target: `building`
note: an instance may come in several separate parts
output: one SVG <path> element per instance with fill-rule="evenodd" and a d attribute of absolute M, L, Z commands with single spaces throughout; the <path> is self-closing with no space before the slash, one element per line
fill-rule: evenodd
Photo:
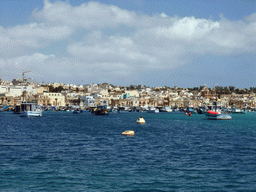
<path fill-rule="evenodd" d="M 55 93 L 51 92 L 53 93 L 43 93 L 43 95 L 48 97 L 49 101 L 49 103 L 47 104 L 54 106 L 66 106 L 65 97 L 62 93 Z"/>

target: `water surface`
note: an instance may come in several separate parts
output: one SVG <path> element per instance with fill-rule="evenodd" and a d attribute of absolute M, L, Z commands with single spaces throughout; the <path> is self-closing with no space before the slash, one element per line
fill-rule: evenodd
<path fill-rule="evenodd" d="M 176 113 L 161 113 L 157 114 L 143 113 L 112 113 L 108 116 L 94 116 L 89 113 L 84 113 L 76 115 L 66 112 L 44 112 L 42 118 L 23 118 L 8 112 L 1 112 L 0 117 L 1 121 L 0 130 L 0 191 L 254 191 L 256 187 L 256 113 L 234 114 L 231 121 L 221 121 L 207 120 L 204 115 L 195 114 L 191 117 Z M 135 130 L 135 135 L 130 137 L 124 136 L 120 133 L 127 130 Z M 146 121 L 145 125 L 136 125 L 136 120 L 141 114 Z"/>

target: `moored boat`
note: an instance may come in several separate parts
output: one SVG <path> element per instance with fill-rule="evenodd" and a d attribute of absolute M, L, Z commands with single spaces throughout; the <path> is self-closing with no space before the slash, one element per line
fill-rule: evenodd
<path fill-rule="evenodd" d="M 107 111 L 107 106 L 103 105 L 99 105 L 101 106 L 96 106 L 98 107 L 94 110 L 92 112 L 93 115 L 108 115 L 109 113 L 108 109 Z"/>
<path fill-rule="evenodd" d="M 232 113 L 241 114 L 245 114 L 245 111 L 238 108 L 233 108 L 231 112 Z"/>
<path fill-rule="evenodd" d="M 16 114 L 20 114 L 21 108 L 20 104 L 19 106 L 15 106 L 13 110 L 13 113 Z"/>
<path fill-rule="evenodd" d="M 164 106 L 158 110 L 161 112 L 172 112 L 172 109 L 168 106 Z"/>
<path fill-rule="evenodd" d="M 25 117 L 41 117 L 42 115 L 42 109 L 36 104 L 38 103 L 31 103 L 23 102 L 22 104 L 21 102 L 20 111 L 20 116 Z"/>
<path fill-rule="evenodd" d="M 150 108 L 146 111 L 149 113 L 159 113 L 159 109 L 157 109 L 154 107 L 148 107 Z"/>

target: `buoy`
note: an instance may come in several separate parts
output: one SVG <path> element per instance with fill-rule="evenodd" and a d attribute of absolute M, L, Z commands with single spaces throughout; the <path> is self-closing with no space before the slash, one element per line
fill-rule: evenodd
<path fill-rule="evenodd" d="M 193 113 L 189 112 L 189 116 L 192 116 L 192 114 Z"/>
<path fill-rule="evenodd" d="M 135 131 L 129 130 L 122 132 L 122 135 L 131 136 L 132 136 L 136 133 L 133 132 Z"/>
<path fill-rule="evenodd" d="M 145 124 L 145 121 L 142 117 L 141 115 L 137 120 L 137 123 L 140 124 Z"/>
<path fill-rule="evenodd" d="M 186 111 L 185 115 L 188 115 Z"/>

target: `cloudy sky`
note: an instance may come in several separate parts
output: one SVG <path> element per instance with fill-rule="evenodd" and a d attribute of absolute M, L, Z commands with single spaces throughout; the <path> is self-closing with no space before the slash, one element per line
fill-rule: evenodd
<path fill-rule="evenodd" d="M 242 88 L 256 86 L 256 0 L 250 0 L 162 0 L 158 1 L 152 0 L 102 0 L 96 1 L 74 0 L 0 0 L 0 78 L 6 80 L 22 77 L 22 71 L 32 71 L 26 74 L 26 78 L 33 78 L 39 82 L 57 82 L 79 84 L 102 83 L 106 82 L 116 85 L 133 85 L 194 87 L 206 84 L 208 86 L 227 86 L 231 85 Z"/>

